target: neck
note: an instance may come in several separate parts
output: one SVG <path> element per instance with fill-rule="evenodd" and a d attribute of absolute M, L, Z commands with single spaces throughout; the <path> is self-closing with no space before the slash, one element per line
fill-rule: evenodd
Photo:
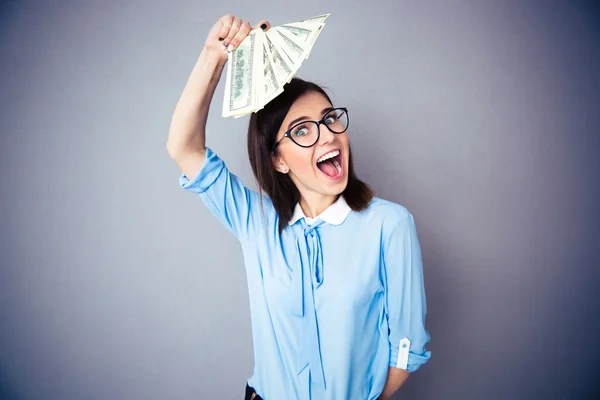
<path fill-rule="evenodd" d="M 337 195 L 324 195 L 311 193 L 307 194 L 306 193 L 301 195 L 300 206 L 305 215 L 310 218 L 314 218 L 318 216 L 336 201 L 339 196 Z"/>

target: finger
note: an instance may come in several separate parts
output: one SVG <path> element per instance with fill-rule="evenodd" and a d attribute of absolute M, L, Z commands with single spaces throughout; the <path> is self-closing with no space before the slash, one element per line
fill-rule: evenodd
<path fill-rule="evenodd" d="M 270 27 L 270 23 L 266 20 L 261 20 L 259 23 L 252 27 L 252 29 L 262 29 L 263 31 L 267 31 Z"/>
<path fill-rule="evenodd" d="M 229 44 L 228 51 L 230 52 L 234 51 L 243 40 L 247 37 L 251 30 L 252 29 L 250 23 L 247 21 L 241 25 L 240 29 L 233 39 L 231 41 Z"/>
<path fill-rule="evenodd" d="M 221 41 L 225 39 L 229 33 L 229 31 L 233 23 L 234 19 L 233 15 L 228 14 L 220 18 L 220 21 L 222 25 L 221 29 L 219 33 L 219 40 Z"/>
<path fill-rule="evenodd" d="M 225 38 L 223 42 L 224 46 L 228 46 L 239 30 L 242 22 L 240 18 L 234 17 L 231 28 L 230 29 L 228 34 Z"/>

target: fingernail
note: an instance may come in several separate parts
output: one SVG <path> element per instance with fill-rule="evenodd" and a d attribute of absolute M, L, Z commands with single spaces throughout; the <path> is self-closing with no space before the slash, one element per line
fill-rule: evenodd
<path fill-rule="evenodd" d="M 260 27 L 261 27 L 262 30 L 266 30 L 267 26 L 267 25 L 263 23 Z"/>
<path fill-rule="evenodd" d="M 217 40 L 222 41 L 224 40 L 224 38 L 220 38 Z"/>
<path fill-rule="evenodd" d="M 230 54 L 233 50 L 233 45 L 230 44 L 227 48 L 227 50 Z"/>

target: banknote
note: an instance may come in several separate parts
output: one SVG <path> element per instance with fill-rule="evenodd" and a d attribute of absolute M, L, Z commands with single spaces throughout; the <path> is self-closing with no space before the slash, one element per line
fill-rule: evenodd
<path fill-rule="evenodd" d="M 258 64 L 262 64 L 260 58 L 262 51 L 259 51 L 262 45 L 258 39 L 262 37 L 257 35 L 258 31 L 253 31 L 247 37 L 238 47 L 235 51 L 229 54 L 226 84 L 224 100 L 223 116 L 234 116 L 247 114 L 255 110 L 257 103 L 257 93 L 260 76 L 258 76 Z"/>
<path fill-rule="evenodd" d="M 306 55 L 306 44 L 303 44 L 294 40 L 289 37 L 289 33 L 284 32 L 279 29 L 275 28 L 267 34 L 272 36 L 275 42 L 277 42 L 282 50 L 283 53 L 287 58 L 292 65 L 295 70 L 299 68 Z"/>
<path fill-rule="evenodd" d="M 228 55 L 222 113 L 223 117 L 240 117 L 262 109 L 267 104 L 283 92 L 286 84 L 291 80 L 308 56 L 317 38 L 325 26 L 325 21 L 330 14 L 321 15 L 271 28 L 266 33 L 259 29 L 253 30 L 232 53 Z"/>
<path fill-rule="evenodd" d="M 276 28 L 289 34 L 290 35 L 293 35 L 294 39 L 300 42 L 305 43 L 309 43 L 312 36 L 315 34 L 316 30 L 312 26 L 308 26 L 299 24 L 290 24 L 284 25 Z"/>
<path fill-rule="evenodd" d="M 263 78 L 264 86 L 258 100 L 259 104 L 259 109 L 261 109 L 274 98 L 283 92 L 283 82 L 279 81 L 275 72 L 274 65 L 271 54 L 266 48 L 266 44 L 263 40 L 262 46 L 263 46 L 262 52 L 263 64 Z"/>
<path fill-rule="evenodd" d="M 320 24 L 325 22 L 325 21 L 330 15 L 330 13 L 326 13 L 328 14 L 323 14 L 299 21 L 300 22 L 304 22 Z"/>
<path fill-rule="evenodd" d="M 283 55 L 283 50 L 277 48 L 271 37 L 265 36 L 266 46 L 272 57 L 273 63 L 279 82 L 284 83 L 288 82 L 291 78 L 293 74 L 292 68 L 286 60 Z"/>
<path fill-rule="evenodd" d="M 319 35 L 325 24 L 317 24 L 319 25 L 311 24 L 298 23 L 294 24 L 290 24 L 284 25 L 276 28 L 281 31 L 285 32 L 290 38 L 305 45 L 306 49 L 306 53 L 305 58 L 308 58 L 313 45 Z"/>

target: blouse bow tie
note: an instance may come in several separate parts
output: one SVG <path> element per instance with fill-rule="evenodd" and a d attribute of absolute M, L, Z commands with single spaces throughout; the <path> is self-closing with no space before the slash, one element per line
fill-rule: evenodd
<path fill-rule="evenodd" d="M 325 380 L 320 347 L 315 306 L 314 290 L 323 283 L 323 262 L 320 237 L 318 227 L 324 224 L 321 220 L 312 226 L 306 225 L 303 220 L 304 230 L 304 235 L 297 238 L 296 242 L 300 259 L 292 273 L 292 314 L 302 319 L 297 362 L 297 374 L 299 374 L 308 366 L 310 370 L 310 376 L 313 383 L 320 385 L 325 389 Z"/>

